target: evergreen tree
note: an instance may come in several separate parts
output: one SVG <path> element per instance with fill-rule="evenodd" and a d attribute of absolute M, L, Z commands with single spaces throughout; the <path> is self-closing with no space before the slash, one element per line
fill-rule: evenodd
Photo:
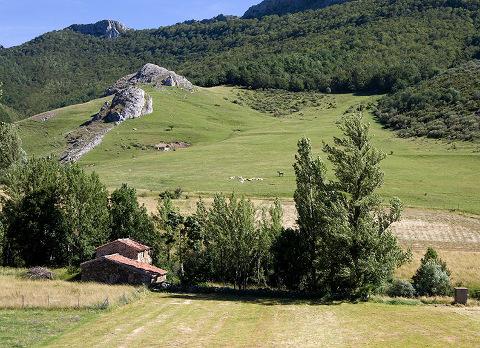
<path fill-rule="evenodd" d="M 445 262 L 439 257 L 435 249 L 429 247 L 421 260 L 421 264 L 412 279 L 413 281 L 413 285 L 418 295 L 423 296 L 427 296 L 448 295 L 451 290 L 450 273 Z"/>

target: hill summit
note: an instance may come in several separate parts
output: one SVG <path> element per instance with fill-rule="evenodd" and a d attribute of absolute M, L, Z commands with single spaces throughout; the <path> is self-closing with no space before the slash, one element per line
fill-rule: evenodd
<path fill-rule="evenodd" d="M 257 5 L 250 7 L 244 15 L 243 18 L 259 18 L 270 15 L 284 15 L 292 13 L 323 8 L 327 7 L 331 5 L 343 3 L 350 0 L 265 0 Z"/>
<path fill-rule="evenodd" d="M 115 84 L 107 89 L 106 94 L 109 95 L 114 94 L 130 86 L 134 86 L 142 84 L 152 84 L 157 87 L 164 86 L 182 88 L 188 90 L 194 90 L 194 85 L 184 77 L 164 68 L 154 64 L 146 63 L 141 69 L 134 73 L 123 77 L 116 82 Z"/>
<path fill-rule="evenodd" d="M 68 27 L 67 30 L 71 30 L 83 34 L 112 39 L 116 38 L 127 32 L 129 29 L 123 24 L 118 21 L 112 20 L 104 20 L 91 24 L 75 24 Z"/>

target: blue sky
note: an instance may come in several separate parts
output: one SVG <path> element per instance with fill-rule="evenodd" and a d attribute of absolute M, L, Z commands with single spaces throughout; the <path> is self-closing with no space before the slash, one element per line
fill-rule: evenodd
<path fill-rule="evenodd" d="M 0 0 L 0 45 L 7 47 L 17 45 L 32 39 L 46 32 L 61 29 L 72 24 L 92 23 L 102 19 L 115 19 L 134 29 L 155 28 L 180 22 L 190 19 L 203 19 L 213 17 L 221 13 L 225 14 L 242 15 L 250 6 L 261 2 L 261 0 L 134 0 L 130 1 L 114 0 Z"/>

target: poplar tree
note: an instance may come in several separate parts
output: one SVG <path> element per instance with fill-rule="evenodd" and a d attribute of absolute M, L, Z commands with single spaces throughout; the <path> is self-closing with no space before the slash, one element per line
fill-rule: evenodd
<path fill-rule="evenodd" d="M 20 162 L 25 159 L 25 154 L 22 148 L 22 143 L 14 125 L 0 122 L 0 173 L 8 168 L 12 165 L 16 163 Z"/>
<path fill-rule="evenodd" d="M 386 156 L 372 145 L 368 124 L 363 123 L 361 114 L 353 114 L 345 117 L 340 126 L 344 137 L 335 137 L 332 145 L 324 144 L 323 149 L 333 167 L 335 180 L 328 180 L 326 168 L 321 159 L 312 157 L 310 141 L 306 139 L 300 140 L 294 168 L 297 176 L 297 189 L 295 193 L 295 200 L 298 212 L 298 222 L 306 262 L 305 277 L 306 289 L 340 297 L 365 297 L 382 284 L 392 278 L 394 270 L 408 259 L 408 253 L 402 251 L 389 227 L 401 217 L 402 206 L 400 200 L 395 198 L 390 201 L 389 207 L 385 207 L 377 192 L 383 184 L 383 173 L 379 165 Z"/>

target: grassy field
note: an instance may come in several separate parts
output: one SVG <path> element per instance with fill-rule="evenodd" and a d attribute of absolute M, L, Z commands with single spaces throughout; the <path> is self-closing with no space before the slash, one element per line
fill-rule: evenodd
<path fill-rule="evenodd" d="M 29 347 L 45 345 L 52 339 L 67 331 L 76 327 L 81 324 L 98 316 L 99 311 L 89 310 L 47 310 L 37 309 L 19 310 L 9 309 L 11 310 L 0 309 L 0 347 L 10 348 L 15 347 Z"/>
<path fill-rule="evenodd" d="M 143 347 L 174 346 L 215 347 L 219 346 L 238 347 L 279 347 L 283 346 L 302 347 L 354 347 L 359 346 L 382 347 L 428 346 L 433 347 L 474 347 L 480 340 L 480 308 L 459 308 L 448 306 L 412 306 L 369 303 L 324 305 L 301 301 L 255 300 L 229 297 L 153 294 L 145 299 L 100 315 L 97 319 L 88 322 L 49 342 L 49 347 Z"/>
<path fill-rule="evenodd" d="M 104 307 L 107 305 L 113 305 L 125 303 L 138 297 L 142 289 L 137 288 L 130 286 L 112 286 L 94 283 L 68 282 L 60 279 L 47 281 L 29 280 L 23 276 L 24 270 L 18 269 L 0 268 L 0 309 L 12 309 L 27 308 L 40 309 L 45 308 L 50 309 L 89 308 Z"/>
<path fill-rule="evenodd" d="M 148 89 L 154 98 L 154 114 L 123 123 L 110 132 L 99 147 L 84 157 L 80 164 L 98 172 L 109 187 L 117 187 L 126 182 L 137 188 L 155 192 L 181 187 L 192 194 L 234 191 L 251 196 L 272 197 L 291 197 L 294 187 L 293 163 L 297 140 L 304 135 L 312 138 L 315 151 L 320 152 L 322 141 L 329 141 L 338 133 L 336 122 L 343 113 L 353 105 L 374 100 L 376 96 L 357 96 L 349 94 L 329 96 L 334 108 L 317 107 L 304 109 L 287 117 L 277 118 L 236 103 L 237 90 L 227 87 L 218 87 L 191 93 L 170 89 L 161 91 Z M 472 213 L 480 213 L 480 192 L 478 186 L 480 167 L 479 144 L 463 143 L 448 144 L 444 142 L 423 139 L 417 140 L 401 139 L 374 122 L 370 115 L 366 115 L 366 120 L 372 121 L 375 144 L 389 155 L 384 164 L 386 185 L 382 192 L 386 196 L 398 195 L 409 206 L 443 209 L 455 209 Z M 98 110 L 104 101 L 104 99 L 57 110 L 48 121 L 28 120 L 19 123 L 26 150 L 31 155 L 59 154 L 65 148 L 65 135 L 80 125 Z M 193 144 L 190 148 L 168 153 L 155 152 L 150 146 L 163 141 L 185 141 Z M 235 180 L 228 180 L 231 176 L 260 177 L 265 181 L 241 183 Z M 278 177 L 277 171 L 285 171 L 285 177 Z"/>

